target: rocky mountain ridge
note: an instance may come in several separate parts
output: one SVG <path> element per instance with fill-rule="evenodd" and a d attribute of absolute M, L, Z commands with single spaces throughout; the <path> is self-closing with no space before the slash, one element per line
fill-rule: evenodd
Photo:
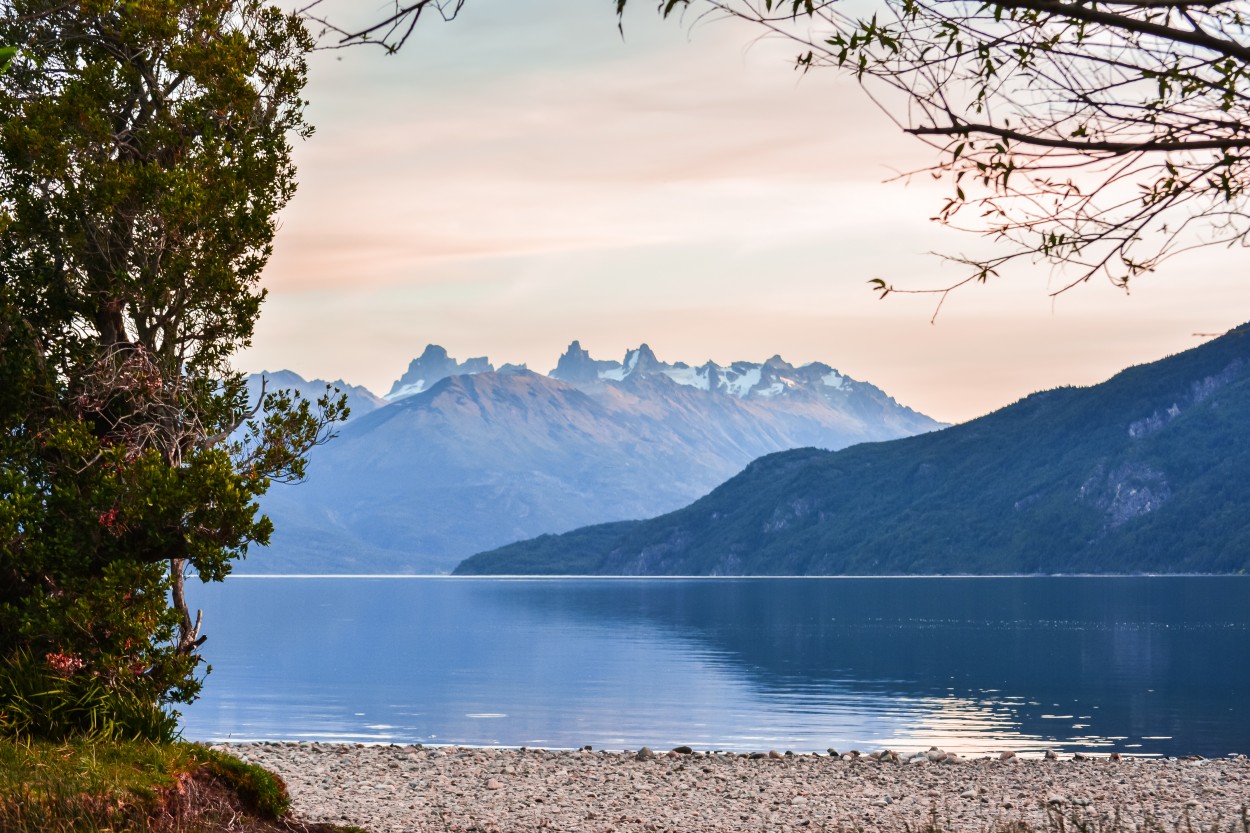
<path fill-rule="evenodd" d="M 816 362 L 797 367 L 775 355 L 764 362 L 736 361 L 725 367 L 709 360 L 696 368 L 683 362 L 671 364 L 659 360 L 647 344 L 628 351 L 621 362 L 595 360 L 574 340 L 549 376 L 578 385 L 591 385 L 597 382 L 620 381 L 633 376 L 660 374 L 679 384 L 745 399 L 768 399 L 805 389 L 818 391 L 822 388 L 837 390 L 860 384 L 844 376 L 828 365 Z"/>
<path fill-rule="evenodd" d="M 942 425 L 901 405 L 875 386 L 845 378 L 822 364 L 795 368 L 777 359 L 735 370 L 707 366 L 704 375 L 686 365 L 661 363 L 645 345 L 627 354 L 623 362 L 595 362 L 574 342 L 551 377 L 510 365 L 495 369 L 485 357 L 458 362 L 437 346 L 428 347 L 391 390 L 389 404 L 352 418 L 334 441 L 313 451 L 308 482 L 294 488 L 274 488 L 261 504 L 277 526 L 271 548 L 246 566 L 250 572 L 443 572 L 474 552 L 544 532 L 557 532 L 596 522 L 644 517 L 684 505 L 765 453 L 810 445 L 831 448 L 934 430 Z"/>
<path fill-rule="evenodd" d="M 728 365 L 720 365 L 710 360 L 696 367 L 681 361 L 673 363 L 661 361 L 646 343 L 627 351 L 622 361 L 594 359 L 575 339 L 560 357 L 549 377 L 579 387 L 600 388 L 603 383 L 620 382 L 632 377 L 662 374 L 678 384 L 746 399 L 769 399 L 803 390 L 838 391 L 865 384 L 845 376 L 829 365 L 815 362 L 795 367 L 776 354 L 764 362 L 735 361 Z M 439 345 L 429 344 L 394 383 L 384 397 L 368 394 L 375 400 L 394 402 L 425 391 L 442 379 L 452 376 L 495 372 L 496 366 L 485 356 L 458 361 Z M 506 364 L 498 369 L 505 372 L 528 369 L 523 365 Z M 348 385 L 353 391 L 365 389 Z"/>

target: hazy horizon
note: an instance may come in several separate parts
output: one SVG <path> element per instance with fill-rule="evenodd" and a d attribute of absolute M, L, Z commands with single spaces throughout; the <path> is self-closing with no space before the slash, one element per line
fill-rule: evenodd
<path fill-rule="evenodd" d="M 929 253 L 983 250 L 988 243 L 931 223 L 946 191 L 924 176 L 907 183 L 882 181 L 933 160 L 927 148 L 901 134 L 854 83 L 825 70 L 801 76 L 792 69 L 793 49 L 734 23 L 689 26 L 660 19 L 650 4 L 637 4 L 619 35 L 611 6 L 566 0 L 472 0 L 452 24 L 423 20 L 411 42 L 395 57 L 362 48 L 316 54 L 307 96 L 317 135 L 296 147 L 301 189 L 283 215 L 264 283 L 270 292 L 252 344 L 236 361 L 241 370 L 290 369 L 306 377 L 341 378 L 383 394 L 427 343 L 438 343 L 459 359 L 480 355 L 546 372 L 574 338 L 598 358 L 617 358 L 645 341 L 665 361 L 759 361 L 777 353 L 796 365 L 818 360 L 881 387 L 900 402 L 943 421 L 966 421 L 1043 388 L 1101 382 L 1122 368 L 1179 352 L 1250 318 L 1241 250 L 1211 249 L 1179 258 L 1135 284 L 1132 296 L 1097 281 L 1050 299 L 1061 278 L 1043 264 L 954 294 L 932 325 L 933 296 L 875 297 L 866 281 L 879 276 L 901 287 L 933 288 L 950 284 L 960 273 Z"/>

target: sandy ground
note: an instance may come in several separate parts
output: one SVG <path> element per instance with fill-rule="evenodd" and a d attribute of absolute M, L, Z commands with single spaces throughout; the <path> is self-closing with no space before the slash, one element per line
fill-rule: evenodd
<path fill-rule="evenodd" d="M 899 762 L 810 755 L 759 756 L 663 752 L 653 757 L 617 752 L 441 748 L 302 743 L 237 745 L 223 748 L 277 772 L 289 785 L 296 815 L 304 820 L 358 824 L 372 833 L 570 831 L 589 833 L 760 831 L 793 828 L 826 831 L 922 831 L 934 824 L 943 831 L 984 831 L 1019 823 L 1060 833 L 1250 833 L 1244 810 L 1250 802 L 1250 761 L 1243 757 L 1215 760 L 1121 760 L 961 759 L 954 761 L 900 758 Z"/>

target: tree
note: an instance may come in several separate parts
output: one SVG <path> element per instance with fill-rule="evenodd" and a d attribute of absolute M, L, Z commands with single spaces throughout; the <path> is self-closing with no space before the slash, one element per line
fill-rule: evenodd
<path fill-rule="evenodd" d="M 1201 245 L 1250 245 L 1250 213 L 1245 209 L 1250 162 L 1250 5 L 1242 0 L 883 0 L 867 5 L 825 0 L 659 0 L 658 11 L 666 17 L 683 13 L 696 21 L 717 17 L 738 18 L 797 45 L 799 69 L 838 68 L 851 72 L 903 130 L 924 140 L 939 153 L 929 173 L 948 180 L 952 191 L 934 219 L 987 236 L 1001 244 L 990 257 L 954 257 L 969 270 L 954 286 L 927 290 L 946 296 L 954 287 L 988 279 L 1014 260 L 1043 261 L 1062 267 L 1067 277 L 1058 293 L 1098 275 L 1122 286 L 1176 254 Z M 461 1 L 397 2 L 374 26 L 355 30 L 335 29 L 340 43 L 380 42 L 390 50 L 400 46 L 423 11 L 456 12 Z M 897 290 L 884 280 L 873 281 L 883 296 Z M 630 0 L 615 0 L 619 18 Z"/>
<path fill-rule="evenodd" d="M 233 353 L 249 343 L 262 300 L 260 273 L 270 255 L 276 214 L 296 189 L 290 139 L 312 133 L 303 116 L 306 55 L 314 44 L 300 19 L 257 0 L 90 0 L 72 5 L 43 0 L 0 3 L 0 41 L 21 48 L 0 85 L 0 557 L 0 729 L 49 734 L 82 731 L 164 736 L 175 729 L 167 704 L 190 701 L 198 689 L 196 650 L 204 639 L 182 593 L 189 569 L 205 580 L 221 580 L 253 543 L 266 544 L 272 526 L 255 503 L 272 482 L 302 478 L 308 450 L 328 438 L 332 424 L 345 416 L 345 401 L 328 395 L 316 404 L 282 393 L 262 394 L 263 406 L 249 409 L 243 378 L 228 363 Z"/>

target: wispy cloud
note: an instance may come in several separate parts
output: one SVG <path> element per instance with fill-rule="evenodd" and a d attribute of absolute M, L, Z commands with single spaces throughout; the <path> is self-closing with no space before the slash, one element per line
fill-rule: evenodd
<path fill-rule="evenodd" d="M 958 295 L 933 327 L 931 296 L 876 300 L 864 283 L 876 275 L 910 286 L 942 287 L 958 276 L 927 251 L 959 251 L 984 245 L 928 223 L 944 187 L 924 177 L 906 185 L 881 180 L 930 162 L 930 151 L 900 135 L 850 81 L 825 72 L 802 77 L 789 68 L 790 47 L 770 41 L 749 46 L 749 32 L 724 24 L 688 32 L 640 4 L 621 41 L 608 4 L 574 0 L 475 0 L 454 24 L 425 26 L 398 57 L 362 52 L 319 55 L 309 93 L 318 134 L 298 148 L 301 189 L 285 213 L 266 283 L 272 294 L 245 365 L 279 367 L 385 388 L 426 341 L 441 342 L 457 355 L 482 354 L 548 369 L 569 339 L 579 338 L 600 355 L 614 355 L 644 339 L 671 358 L 733 360 L 780 352 L 795 361 L 826 360 L 943 419 L 966 419 L 1045 385 L 1093 382 L 1121 367 L 1191 345 L 1190 333 L 1235 325 L 1250 293 L 1235 276 L 1245 271 L 1228 253 L 1210 253 L 1145 282 L 1130 303 L 1107 286 L 1085 287 L 1052 307 L 1046 296 L 1050 273 L 1040 266 Z"/>

